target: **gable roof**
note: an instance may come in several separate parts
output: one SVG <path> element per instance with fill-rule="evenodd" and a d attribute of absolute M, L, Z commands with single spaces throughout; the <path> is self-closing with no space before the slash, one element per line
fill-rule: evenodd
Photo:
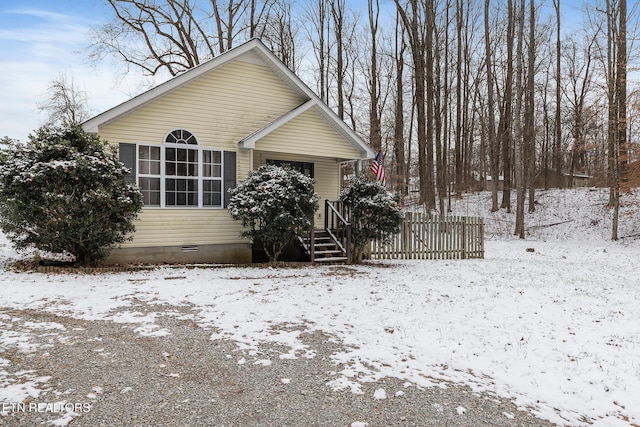
<path fill-rule="evenodd" d="M 361 138 L 303 82 L 287 67 L 258 39 L 253 39 L 191 69 L 135 97 L 84 122 L 83 127 L 87 132 L 98 133 L 98 128 L 129 113 L 177 89 L 195 79 L 225 64 L 239 59 L 250 62 L 256 62 L 269 68 L 289 87 L 304 100 L 302 104 L 273 121 L 261 129 L 257 129 L 251 134 L 238 141 L 240 148 L 255 148 L 255 142 L 309 109 L 313 109 L 347 141 L 360 155 L 362 159 L 373 158 L 375 154 L 369 145 Z"/>

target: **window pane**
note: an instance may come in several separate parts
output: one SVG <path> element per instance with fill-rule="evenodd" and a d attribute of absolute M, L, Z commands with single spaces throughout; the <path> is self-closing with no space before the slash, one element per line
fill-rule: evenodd
<path fill-rule="evenodd" d="M 152 174 L 156 175 L 160 175 L 160 162 L 156 161 L 150 162 L 150 166 L 149 164 L 150 169 L 149 173 Z"/>
<path fill-rule="evenodd" d="M 150 147 L 148 146 L 140 145 L 139 148 L 139 158 L 142 159 L 148 159 L 149 157 L 149 151 Z"/>
<path fill-rule="evenodd" d="M 221 194 L 222 183 L 221 180 L 203 180 L 203 206 L 214 206 L 221 207 L 222 192 Z"/>
<path fill-rule="evenodd" d="M 198 154 L 197 150 L 187 150 L 188 152 L 188 161 L 191 163 L 197 163 L 198 159 L 197 152 Z"/>
<path fill-rule="evenodd" d="M 166 160 L 169 161 L 175 161 L 176 159 L 176 149 L 174 148 L 166 148 Z"/>
<path fill-rule="evenodd" d="M 176 174 L 176 175 L 181 176 L 187 176 L 187 168 L 185 163 L 177 163 Z"/>
<path fill-rule="evenodd" d="M 176 193 L 176 205 L 181 206 L 185 206 L 187 201 L 186 194 L 187 193 Z"/>
<path fill-rule="evenodd" d="M 152 206 L 160 206 L 160 193 L 158 190 L 157 192 L 153 192 L 149 194 L 149 205 Z"/>
<path fill-rule="evenodd" d="M 190 179 L 166 179 L 166 194 L 165 198 L 167 206 L 198 206 L 198 181 Z"/>
<path fill-rule="evenodd" d="M 177 175 L 176 174 L 175 167 L 175 163 L 171 163 L 167 162 L 166 165 L 166 172 L 165 170 L 166 175 L 173 176 Z"/>
<path fill-rule="evenodd" d="M 203 152 L 203 176 L 208 177 L 221 177 L 222 172 L 221 159 L 223 154 L 219 151 L 213 151 L 207 150 Z"/>
<path fill-rule="evenodd" d="M 188 176 L 197 176 L 197 164 L 189 164 L 188 167 Z"/>
<path fill-rule="evenodd" d="M 160 160 L 160 148 L 159 146 L 155 146 L 153 147 L 148 147 L 150 148 L 150 152 L 149 157 L 151 160 Z"/>
<path fill-rule="evenodd" d="M 142 174 L 149 174 L 149 162 L 145 160 L 141 159 L 139 161 L 139 173 Z"/>
<path fill-rule="evenodd" d="M 149 189 L 153 191 L 160 191 L 160 179 L 158 178 L 148 178 L 149 180 Z"/>
<path fill-rule="evenodd" d="M 177 161 L 181 162 L 185 162 L 187 159 L 187 150 L 185 149 L 177 149 L 177 155 L 176 157 Z"/>
<path fill-rule="evenodd" d="M 145 206 L 159 206 L 160 203 L 159 178 L 152 178 L 140 177 L 139 182 L 140 187 L 143 197 L 143 202 Z"/>

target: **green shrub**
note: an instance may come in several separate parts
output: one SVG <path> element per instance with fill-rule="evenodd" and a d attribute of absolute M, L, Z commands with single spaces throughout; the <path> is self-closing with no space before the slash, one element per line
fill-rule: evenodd
<path fill-rule="evenodd" d="M 85 133 L 78 124 L 62 128 L 54 127 L 42 127 L 29 137 L 30 141 L 24 145 L 14 142 L 8 145 L 0 156 L 0 228 L 18 249 L 35 248 L 42 251 L 72 255 L 77 265 L 95 265 L 106 257 L 113 246 L 128 240 L 127 236 L 135 230 L 133 222 L 142 206 L 142 196 L 137 186 L 125 182 L 125 176 L 128 171 L 118 159 L 115 148 L 101 142 L 97 136 Z"/>
<path fill-rule="evenodd" d="M 341 192 L 340 199 L 349 211 L 349 216 L 352 226 L 352 234 L 353 258 L 357 263 L 361 260 L 367 243 L 375 239 L 385 242 L 392 236 L 399 232 L 404 217 L 399 206 L 399 196 L 389 193 L 379 181 L 370 179 L 366 174 L 360 174 L 354 178 L 348 186 Z"/>
<path fill-rule="evenodd" d="M 242 237 L 251 239 L 253 243 L 261 244 L 271 262 L 277 260 L 285 245 L 300 236 L 305 236 L 313 227 L 313 216 L 318 207 L 318 197 L 314 191 L 314 183 L 313 179 L 295 170 L 271 165 L 264 165 L 258 169 L 250 172 L 248 178 L 230 191 L 231 197 L 228 208 L 232 218 L 241 221 L 246 230 L 242 232 Z"/>

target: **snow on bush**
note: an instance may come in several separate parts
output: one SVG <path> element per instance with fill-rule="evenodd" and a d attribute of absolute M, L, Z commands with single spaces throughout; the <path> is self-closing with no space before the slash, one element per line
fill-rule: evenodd
<path fill-rule="evenodd" d="M 305 236 L 313 227 L 313 216 L 318 207 L 318 196 L 314 190 L 314 180 L 295 170 L 272 165 L 265 165 L 251 172 L 246 180 L 230 191 L 231 197 L 228 208 L 232 218 L 241 221 L 245 229 L 241 235 L 252 240 L 256 244 L 261 245 L 272 262 L 277 260 L 285 245 L 300 236 Z"/>
<path fill-rule="evenodd" d="M 398 232 L 402 223 L 404 216 L 399 205 L 399 196 L 389 193 L 379 181 L 370 179 L 366 174 L 360 174 L 353 179 L 349 185 L 341 192 L 340 199 L 350 211 L 349 215 L 352 226 L 353 257 L 357 261 L 361 260 L 364 247 L 370 240 L 377 239 L 384 242 Z"/>
<path fill-rule="evenodd" d="M 127 236 L 135 230 L 133 222 L 142 206 L 142 197 L 138 187 L 124 181 L 128 171 L 118 159 L 115 148 L 109 147 L 96 136 L 85 133 L 78 125 L 72 125 L 64 128 L 50 127 L 41 127 L 27 144 L 10 143 L 0 153 L 0 227 L 17 249 L 33 248 L 47 252 L 72 255 L 78 265 L 94 265 L 105 258 L 113 246 L 128 240 Z"/>

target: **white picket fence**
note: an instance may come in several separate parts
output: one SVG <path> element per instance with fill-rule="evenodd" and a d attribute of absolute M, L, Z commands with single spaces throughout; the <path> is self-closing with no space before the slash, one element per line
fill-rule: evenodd
<path fill-rule="evenodd" d="M 482 218 L 474 217 L 450 216 L 441 217 L 417 213 L 407 212 L 400 232 L 385 244 L 378 241 L 372 241 L 370 247 L 370 259 L 457 259 L 484 258 L 484 222 Z"/>

